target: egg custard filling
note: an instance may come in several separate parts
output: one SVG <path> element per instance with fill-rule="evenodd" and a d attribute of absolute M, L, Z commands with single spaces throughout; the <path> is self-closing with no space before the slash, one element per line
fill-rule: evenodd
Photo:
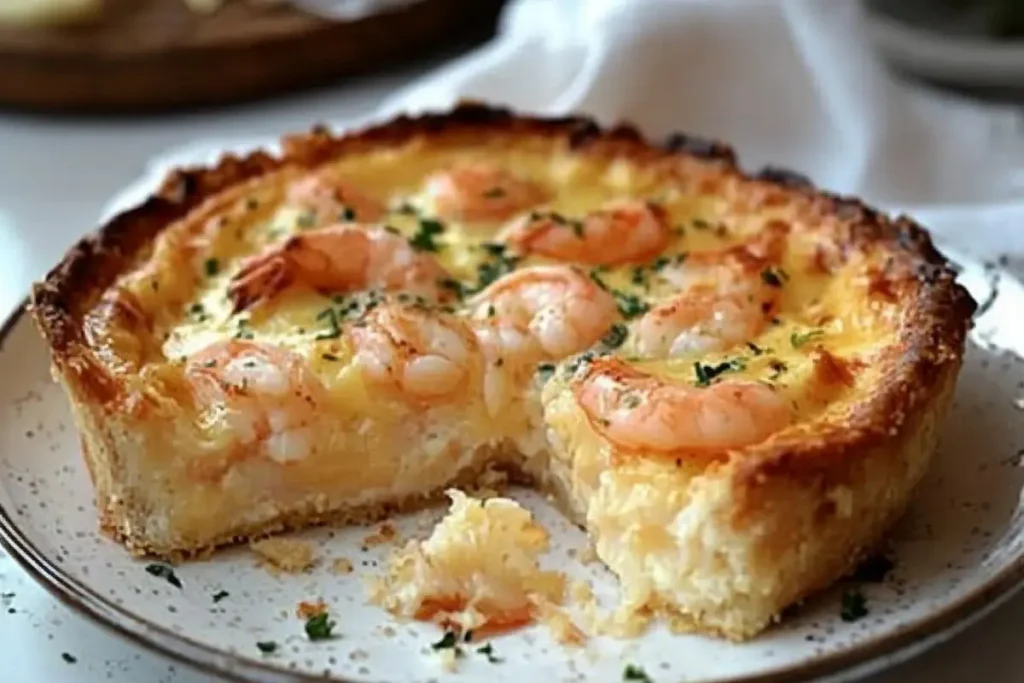
<path fill-rule="evenodd" d="M 577 121 L 531 119 L 465 106 L 447 115 L 403 120 L 337 139 L 320 132 L 287 141 L 283 158 L 226 159 L 214 170 L 177 173 L 155 199 L 78 247 L 35 291 L 35 317 L 54 351 L 55 372 L 71 395 L 105 526 L 135 552 L 182 556 L 250 536 L 327 520 L 362 521 L 417 504 L 498 467 L 553 494 L 567 514 L 588 530 L 600 559 L 620 578 L 625 602 L 634 610 L 667 610 L 697 629 L 743 638 L 761 630 L 788 604 L 837 579 L 899 514 L 924 470 L 956 376 L 972 304 L 921 230 L 777 174 L 745 177 L 722 146 L 686 143 L 657 148 L 627 129 L 604 131 Z"/>

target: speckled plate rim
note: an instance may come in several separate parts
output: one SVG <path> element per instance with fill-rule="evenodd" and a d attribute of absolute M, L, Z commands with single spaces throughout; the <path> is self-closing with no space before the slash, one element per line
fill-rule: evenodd
<path fill-rule="evenodd" d="M 84 617 L 132 643 L 204 672 L 242 683 L 273 681 L 291 682 L 324 681 L 324 677 L 305 674 L 230 654 L 188 638 L 140 617 L 97 593 L 65 572 L 28 539 L 7 509 L 0 505 L 0 546 L 40 585 L 59 601 Z M 938 612 L 867 641 L 853 648 L 826 655 L 804 663 L 755 675 L 724 680 L 718 683 L 798 683 L 806 681 L 849 681 L 905 661 L 950 638 L 975 623 L 1012 597 L 1024 586 L 1024 552 L 1022 548 L 1015 559 L 988 581 Z M 0 325 L 0 353 L 8 337 L 29 310 L 27 297 Z M 358 683 L 347 679 L 332 679 L 340 683 Z"/>

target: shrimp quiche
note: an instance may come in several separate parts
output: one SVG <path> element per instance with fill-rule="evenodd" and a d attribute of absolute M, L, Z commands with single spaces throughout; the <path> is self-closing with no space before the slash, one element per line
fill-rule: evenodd
<path fill-rule="evenodd" d="M 924 230 L 906 218 L 887 218 L 856 200 L 820 192 L 799 175 L 775 168 L 745 175 L 727 146 L 680 134 L 656 145 L 625 125 L 605 130 L 585 118 L 531 118 L 473 103 L 446 113 L 409 117 L 337 137 L 322 129 L 284 139 L 281 155 L 225 156 L 215 167 L 173 171 L 155 196 L 83 240 L 33 290 L 32 312 L 75 413 L 103 527 L 135 553 L 182 557 L 253 536 L 327 521 L 359 522 L 418 505 L 498 469 L 548 492 L 593 539 L 597 556 L 620 579 L 625 605 L 639 611 L 671 613 L 690 628 L 740 639 L 758 633 L 789 605 L 841 578 L 901 514 L 927 466 L 953 393 L 974 304 Z"/>

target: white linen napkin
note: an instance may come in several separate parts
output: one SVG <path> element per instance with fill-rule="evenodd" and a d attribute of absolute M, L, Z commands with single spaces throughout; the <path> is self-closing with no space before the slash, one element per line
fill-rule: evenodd
<path fill-rule="evenodd" d="M 496 39 L 387 99 L 375 118 L 450 106 L 461 98 L 480 99 L 530 112 L 550 114 L 586 113 L 605 123 L 630 121 L 654 138 L 679 130 L 731 142 L 748 169 L 770 163 L 798 170 L 830 190 L 858 195 L 883 208 L 910 212 L 946 242 L 987 257 L 1006 252 L 1024 254 L 1024 115 L 1019 107 L 985 105 L 894 81 L 869 47 L 860 2 L 826 0 L 515 0 L 506 7 Z M 121 209 L 148 193 L 170 165 L 211 161 L 226 144 L 202 142 L 154 159 L 150 174 L 110 207 Z M 230 146 L 237 149 L 271 142 L 245 139 Z M 343 129 L 354 122 L 334 122 Z"/>

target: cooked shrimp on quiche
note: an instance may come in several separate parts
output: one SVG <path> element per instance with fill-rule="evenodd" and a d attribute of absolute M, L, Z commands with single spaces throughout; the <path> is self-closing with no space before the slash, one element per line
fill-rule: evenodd
<path fill-rule="evenodd" d="M 319 131 L 285 139 L 282 155 L 227 156 L 212 168 L 173 172 L 155 196 L 83 239 L 33 291 L 33 312 L 74 410 L 103 528 L 135 553 L 180 558 L 236 541 L 322 522 L 361 522 L 420 505 L 500 468 L 548 493 L 590 536 L 598 558 L 619 578 L 626 608 L 669 615 L 693 629 L 740 639 L 758 634 L 789 605 L 837 580 L 873 547 L 904 508 L 925 471 L 954 389 L 974 305 L 923 229 L 907 219 L 885 217 L 856 200 L 820 192 L 799 176 L 777 170 L 745 175 L 727 147 L 680 136 L 657 146 L 626 126 L 605 130 L 586 120 L 531 118 L 479 105 L 463 105 L 448 113 L 406 118 L 338 137 Z M 409 545 L 386 578 L 389 610 L 412 617 L 475 610 L 474 627 L 528 622 L 543 600 L 556 602 L 563 585 L 535 562 L 550 539 L 511 501 L 474 502 L 456 491 L 453 512 L 428 541 Z"/>

